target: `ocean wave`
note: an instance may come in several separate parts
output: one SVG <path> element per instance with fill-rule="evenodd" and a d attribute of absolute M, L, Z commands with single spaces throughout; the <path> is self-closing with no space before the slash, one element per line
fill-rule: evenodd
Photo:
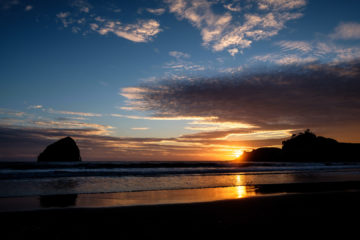
<path fill-rule="evenodd" d="M 239 164 L 200 162 L 175 163 L 163 162 L 142 162 L 130 163 L 126 162 L 104 163 L 99 163 L 94 163 L 5 163 L 0 164 L 0 179 L 44 178 L 65 177 L 106 176 L 112 177 L 131 176 L 160 176 L 173 175 L 196 174 L 274 174 L 288 172 L 294 172 L 329 171 L 344 171 L 356 169 L 360 169 L 360 163 L 333 163 L 329 164 L 323 163 L 260 163 L 243 163 Z"/>

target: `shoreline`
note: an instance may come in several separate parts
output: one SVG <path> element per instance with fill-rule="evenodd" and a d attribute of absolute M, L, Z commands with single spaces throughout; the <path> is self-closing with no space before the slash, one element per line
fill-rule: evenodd
<path fill-rule="evenodd" d="M 0 213 L 5 212 L 10 212 L 32 211 L 52 209 L 99 208 L 143 206 L 150 206 L 176 204 L 183 204 L 204 203 L 217 201 L 228 200 L 274 196 L 280 195 L 301 194 L 324 193 L 331 193 L 351 191 L 360 191 L 360 181 L 345 181 L 341 182 L 328 182 L 306 183 L 265 184 L 261 185 L 238 186 L 228 187 L 203 188 L 162 190 L 106 193 L 70 194 L 15 197 L 0 197 Z"/>
<path fill-rule="evenodd" d="M 95 236 L 106 237 L 119 235 L 126 239 L 131 239 L 137 237 L 164 237 L 169 233 L 190 234 L 199 234 L 204 237 L 222 233 L 229 234 L 248 229 L 247 227 L 280 227 L 287 226 L 291 228 L 300 228 L 304 233 L 309 229 L 318 230 L 324 227 L 334 226 L 338 228 L 327 230 L 356 231 L 360 209 L 360 191 L 340 191 L 338 192 L 303 193 L 224 200 L 219 201 L 195 203 L 169 204 L 141 206 L 98 208 L 78 208 L 48 209 L 20 212 L 6 212 L 0 213 L 1 219 L 6 219 L 2 225 L 5 239 L 24 239 L 29 237 L 44 238 L 57 234 L 57 239 L 64 239 L 70 237 L 91 238 Z"/>

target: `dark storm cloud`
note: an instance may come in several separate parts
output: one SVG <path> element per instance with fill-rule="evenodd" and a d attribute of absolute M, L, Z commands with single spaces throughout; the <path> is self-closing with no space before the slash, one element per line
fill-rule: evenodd
<path fill-rule="evenodd" d="M 163 81 L 141 86 L 141 91 L 137 92 L 136 98 L 132 100 L 136 106 L 141 105 L 143 109 L 148 110 L 159 116 L 199 116 L 203 117 L 214 116 L 218 117 L 218 121 L 237 122 L 249 123 L 258 126 L 258 130 L 271 129 L 284 129 L 293 126 L 301 128 L 324 126 L 334 126 L 357 123 L 360 118 L 360 62 L 353 62 L 330 65 L 308 65 L 279 68 L 271 71 L 243 73 L 235 77 L 220 77 L 174 81 L 174 80 Z"/>

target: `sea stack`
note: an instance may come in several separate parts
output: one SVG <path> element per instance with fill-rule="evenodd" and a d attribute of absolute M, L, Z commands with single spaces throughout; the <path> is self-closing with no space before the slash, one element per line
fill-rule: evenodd
<path fill-rule="evenodd" d="M 80 151 L 75 141 L 70 137 L 66 137 L 61 139 L 54 143 L 53 143 L 46 147 L 46 148 L 38 157 L 37 161 L 40 162 L 80 162 L 81 160 Z"/>

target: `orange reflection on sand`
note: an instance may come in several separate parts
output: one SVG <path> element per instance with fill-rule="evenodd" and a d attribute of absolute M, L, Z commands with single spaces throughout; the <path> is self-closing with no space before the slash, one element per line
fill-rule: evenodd
<path fill-rule="evenodd" d="M 82 194 L 78 196 L 77 203 L 77 207 L 105 207 L 122 206 L 145 205 L 170 204 L 177 203 L 183 203 L 206 202 L 230 199 L 236 199 L 250 197 L 256 195 L 255 188 L 251 186 L 238 186 L 234 187 L 223 187 L 215 188 L 193 189 L 169 190 L 152 191 L 132 192 L 115 193 L 93 194 Z"/>

